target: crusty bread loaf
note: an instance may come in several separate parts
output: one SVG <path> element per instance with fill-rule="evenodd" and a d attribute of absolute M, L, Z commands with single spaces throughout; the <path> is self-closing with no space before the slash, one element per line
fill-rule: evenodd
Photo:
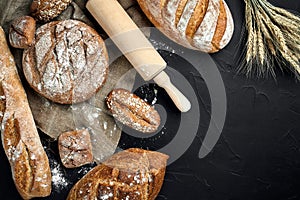
<path fill-rule="evenodd" d="M 92 147 L 90 136 L 88 129 L 83 129 L 79 130 L 75 130 L 62 133 L 60 135 L 58 139 L 58 145 L 59 153 L 61 160 L 62 164 L 67 168 L 75 168 L 92 162 L 93 160 Z"/>
<path fill-rule="evenodd" d="M 225 47 L 229 42 L 232 36 L 234 27 L 232 16 L 228 7 L 224 0 L 137 0 L 140 6 L 150 21 L 168 37 L 178 43 L 188 48 L 196 49 L 205 52 L 210 52 L 208 53 L 216 52 Z"/>
<path fill-rule="evenodd" d="M 36 22 L 32 17 L 28 16 L 22 16 L 13 20 L 13 21 L 10 28 L 9 35 L 9 41 L 12 46 L 16 48 L 19 48 L 24 49 L 30 47 L 34 42 L 35 33 L 36 29 Z"/>
<path fill-rule="evenodd" d="M 1 133 L 3 147 L 11 166 L 12 175 L 17 189 L 22 197 L 25 199 L 48 196 L 51 191 L 51 173 L 48 159 L 40 140 L 34 121 L 27 99 L 25 92 L 19 78 L 13 57 L 9 50 L 3 29 L 0 26 L 0 95 Z"/>
<path fill-rule="evenodd" d="M 144 133 L 151 133 L 156 132 L 160 124 L 160 118 L 159 113 L 155 110 L 153 106 L 150 105 L 142 99 L 136 95 L 127 90 L 120 88 L 111 91 L 108 95 L 106 99 L 106 103 L 109 110 L 112 114 L 114 118 L 122 123 L 127 126 Z"/>
<path fill-rule="evenodd" d="M 73 0 L 33 0 L 30 8 L 32 15 L 33 16 L 38 20 L 44 21 L 48 21 L 56 17 L 64 11 L 72 1 Z"/>
<path fill-rule="evenodd" d="M 23 68 L 24 74 L 28 82 L 34 90 L 43 96 L 55 102 L 63 104 L 69 104 L 81 102 L 86 100 L 93 96 L 103 85 L 108 75 L 108 56 L 104 41 L 96 31 L 89 26 L 82 22 L 77 20 L 65 20 L 61 21 L 55 21 L 45 24 L 37 29 L 36 34 L 36 40 L 35 45 L 25 50 L 23 56 Z"/>
<path fill-rule="evenodd" d="M 114 200 L 128 199 L 137 200 L 154 200 L 158 194 L 163 183 L 168 156 L 162 153 L 135 148 L 131 148 L 115 154 L 108 159 L 103 163 L 94 168 L 73 186 L 68 196 L 67 200 L 101 199 Z"/>

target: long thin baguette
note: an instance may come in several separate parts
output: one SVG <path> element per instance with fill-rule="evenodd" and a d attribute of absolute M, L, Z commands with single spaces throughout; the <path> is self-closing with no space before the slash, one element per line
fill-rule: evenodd
<path fill-rule="evenodd" d="M 0 112 L 2 144 L 10 164 L 13 177 L 16 187 L 23 199 L 30 199 L 36 197 L 42 197 L 50 195 L 51 189 L 51 173 L 48 158 L 44 150 L 39 137 L 30 108 L 28 102 L 27 97 L 18 75 L 14 59 L 9 49 L 3 29 L 0 26 Z"/>

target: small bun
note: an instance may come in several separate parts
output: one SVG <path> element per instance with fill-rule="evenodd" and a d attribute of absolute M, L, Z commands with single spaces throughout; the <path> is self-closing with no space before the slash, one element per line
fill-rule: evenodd
<path fill-rule="evenodd" d="M 33 17 L 27 16 L 23 16 L 18 18 L 16 18 L 12 23 L 9 32 L 9 41 L 11 45 L 12 46 L 16 48 L 24 49 L 28 48 L 33 45 L 34 41 L 35 32 L 36 28 L 36 22 Z"/>
<path fill-rule="evenodd" d="M 93 160 L 92 148 L 90 136 L 89 132 L 86 128 L 81 130 L 77 130 L 65 132 L 61 134 L 60 135 L 58 139 L 58 145 L 59 153 L 61 160 L 62 164 L 67 168 L 75 168 L 92 162 Z"/>

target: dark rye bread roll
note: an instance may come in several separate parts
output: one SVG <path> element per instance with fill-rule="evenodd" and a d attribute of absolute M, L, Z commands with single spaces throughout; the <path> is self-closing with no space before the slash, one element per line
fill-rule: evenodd
<path fill-rule="evenodd" d="M 23 56 L 23 69 L 26 79 L 33 89 L 43 96 L 55 102 L 63 104 L 70 104 L 85 101 L 94 95 L 103 85 L 108 75 L 108 54 L 104 42 L 95 30 L 84 23 L 76 20 L 53 21 L 44 25 L 37 29 L 35 37 L 36 40 L 35 45 L 25 50 Z"/>
<path fill-rule="evenodd" d="M 216 52 L 225 47 L 231 39 L 233 33 L 234 27 L 233 19 L 230 11 L 224 0 L 137 0 L 141 8 L 153 24 L 172 40 L 186 47 L 210 53 Z"/>
<path fill-rule="evenodd" d="M 5 38 L 5 34 L 2 28 L 0 26 L 0 111 L 1 133 L 2 145 L 11 167 L 12 176 L 17 189 L 23 199 L 30 199 L 36 197 L 44 197 L 50 195 L 51 191 L 51 173 L 48 158 L 41 143 L 40 139 L 29 105 L 25 91 L 21 83 L 13 57 L 10 51 Z M 0 161 L 4 164 L 5 161 Z"/>
<path fill-rule="evenodd" d="M 27 16 L 22 16 L 13 20 L 9 32 L 9 41 L 12 47 L 23 49 L 30 47 L 34 42 L 35 33 L 36 29 L 36 22 L 33 17 Z"/>
<path fill-rule="evenodd" d="M 154 200 L 158 194 L 162 186 L 164 178 L 168 156 L 158 152 L 151 151 L 135 148 L 131 148 L 115 154 L 108 159 L 103 163 L 95 167 L 73 186 L 68 196 L 67 200 L 83 200 L 87 199 L 104 200 L 102 199 L 111 200 Z"/>

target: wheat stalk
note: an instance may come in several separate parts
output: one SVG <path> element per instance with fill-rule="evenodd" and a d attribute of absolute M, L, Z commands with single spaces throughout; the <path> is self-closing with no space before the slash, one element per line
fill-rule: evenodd
<path fill-rule="evenodd" d="M 246 58 L 246 62 L 250 62 L 252 53 L 253 46 L 254 34 L 248 34 L 247 47 L 248 47 L 247 49 Z M 246 24 L 248 28 L 248 30 L 249 32 L 253 32 L 253 19 L 252 15 L 246 15 Z M 251 6 L 247 5 L 246 6 L 246 12 L 251 12 L 251 8 L 248 8 Z"/>
<path fill-rule="evenodd" d="M 245 18 L 247 34 L 247 47 L 245 53 L 245 61 L 239 70 L 246 73 L 247 77 L 255 74 L 261 78 L 270 74 L 275 77 L 274 64 L 276 61 L 280 67 L 283 64 L 288 69 L 294 72 L 297 78 L 300 79 L 300 18 L 284 9 L 276 7 L 265 0 L 244 0 L 245 4 Z"/>

